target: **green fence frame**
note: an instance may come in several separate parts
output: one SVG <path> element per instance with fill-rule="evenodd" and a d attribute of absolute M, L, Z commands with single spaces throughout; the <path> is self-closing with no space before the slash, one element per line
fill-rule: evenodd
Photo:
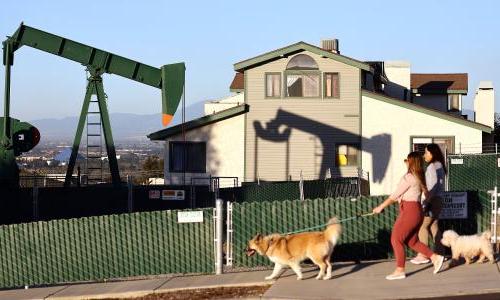
<path fill-rule="evenodd" d="M 369 212 L 386 198 L 381 197 L 360 197 L 355 200 L 349 198 L 303 200 L 241 203 L 233 203 L 232 210 L 233 248 L 233 267 L 247 267 L 268 266 L 272 264 L 268 259 L 257 255 L 248 258 L 244 253 L 248 240 L 258 233 L 268 234 L 273 233 L 283 233 L 317 225 L 327 222 L 331 216 L 337 216 L 342 219 Z M 343 233 L 333 255 L 333 261 L 353 261 L 392 258 L 393 254 L 390 242 L 391 229 L 396 218 L 398 210 L 398 205 L 392 205 L 381 214 L 357 219 L 343 223 Z M 441 220 L 441 229 L 453 229 L 462 234 L 470 234 L 489 229 L 490 207 L 490 196 L 485 192 L 468 192 L 468 212 L 469 218 L 465 220 Z M 412 254 L 411 250 L 407 249 L 407 256 Z"/>
<path fill-rule="evenodd" d="M 205 220 L 201 223 L 177 223 L 177 211 L 160 211 L 49 221 L 0 226 L 0 288 L 54 284 L 79 281 L 95 281 L 123 277 L 172 273 L 214 273 L 214 248 L 213 209 L 202 209 Z"/>

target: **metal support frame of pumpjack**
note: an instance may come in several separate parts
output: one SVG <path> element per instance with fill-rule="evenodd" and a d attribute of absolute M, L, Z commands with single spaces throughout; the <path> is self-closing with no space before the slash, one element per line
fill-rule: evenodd
<path fill-rule="evenodd" d="M 74 142 L 65 180 L 65 187 L 70 185 L 83 130 L 85 118 L 88 112 L 89 104 L 92 94 L 97 96 L 111 174 L 113 184 L 117 185 L 121 183 L 109 118 L 101 75 L 105 73 L 114 74 L 157 88 L 162 90 L 162 119 L 164 127 L 170 123 L 182 97 L 184 91 L 185 71 L 184 63 L 170 64 L 157 68 L 62 37 L 21 24 L 15 33 L 3 42 L 3 61 L 6 71 L 5 82 L 4 111 L 5 115 L 3 128 L 0 138 L 0 153 L 11 153 L 7 149 L 12 146 L 10 123 L 10 74 L 14 56 L 14 52 L 24 45 L 83 64 L 92 73 L 88 81 L 87 89 Z M 6 156 L 0 156 L 0 167 L 15 165 L 14 156 L 10 154 Z M 0 170 L 0 174 L 10 174 L 8 169 L 6 173 Z"/>
<path fill-rule="evenodd" d="M 85 97 L 79 119 L 78 125 L 66 174 L 65 184 L 69 184 L 73 173 L 80 144 L 84 126 L 91 100 L 92 95 L 96 95 L 99 108 L 100 115 L 109 162 L 110 171 L 112 179 L 112 183 L 115 185 L 119 185 L 121 181 L 120 179 L 114 144 L 107 107 L 102 80 L 102 73 L 93 69 L 89 68 L 90 76 L 88 80 L 87 88 Z"/>

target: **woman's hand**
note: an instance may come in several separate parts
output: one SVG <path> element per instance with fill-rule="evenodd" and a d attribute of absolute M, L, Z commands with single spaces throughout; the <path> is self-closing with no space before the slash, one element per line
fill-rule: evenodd
<path fill-rule="evenodd" d="M 375 208 L 374 207 L 372 211 L 374 214 L 378 214 L 382 212 L 383 212 L 384 208 L 380 205 L 376 207 Z"/>

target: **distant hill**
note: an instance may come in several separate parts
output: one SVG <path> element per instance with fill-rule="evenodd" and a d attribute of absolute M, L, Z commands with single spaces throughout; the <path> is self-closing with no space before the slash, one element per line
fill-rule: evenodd
<path fill-rule="evenodd" d="M 160 113 L 156 114 L 142 115 L 130 113 L 111 113 L 110 118 L 114 141 L 123 141 L 146 140 L 149 133 L 162 129 Z M 65 140 L 72 141 L 75 134 L 79 116 L 67 117 L 59 119 L 54 118 L 33 120 L 29 122 L 40 130 L 42 141 L 59 140 Z M 188 121 L 202 116 L 204 111 L 204 100 L 188 106 L 186 106 L 186 121 Z M 182 117 L 181 107 L 179 106 L 178 110 L 175 115 L 171 127 L 181 123 Z M 86 137 L 82 136 L 82 140 Z"/>

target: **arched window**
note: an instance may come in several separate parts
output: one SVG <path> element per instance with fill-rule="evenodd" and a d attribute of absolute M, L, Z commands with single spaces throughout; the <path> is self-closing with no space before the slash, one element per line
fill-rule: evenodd
<path fill-rule="evenodd" d="M 289 62 L 286 68 L 288 70 L 318 70 L 318 66 L 314 59 L 311 57 L 305 54 L 299 54 L 295 56 L 289 61 Z"/>
<path fill-rule="evenodd" d="M 318 66 L 315 60 L 311 57 L 305 54 L 298 54 L 290 59 L 287 65 L 285 74 L 286 94 L 287 97 L 314 97 L 312 98 L 320 97 L 320 74 Z"/>

